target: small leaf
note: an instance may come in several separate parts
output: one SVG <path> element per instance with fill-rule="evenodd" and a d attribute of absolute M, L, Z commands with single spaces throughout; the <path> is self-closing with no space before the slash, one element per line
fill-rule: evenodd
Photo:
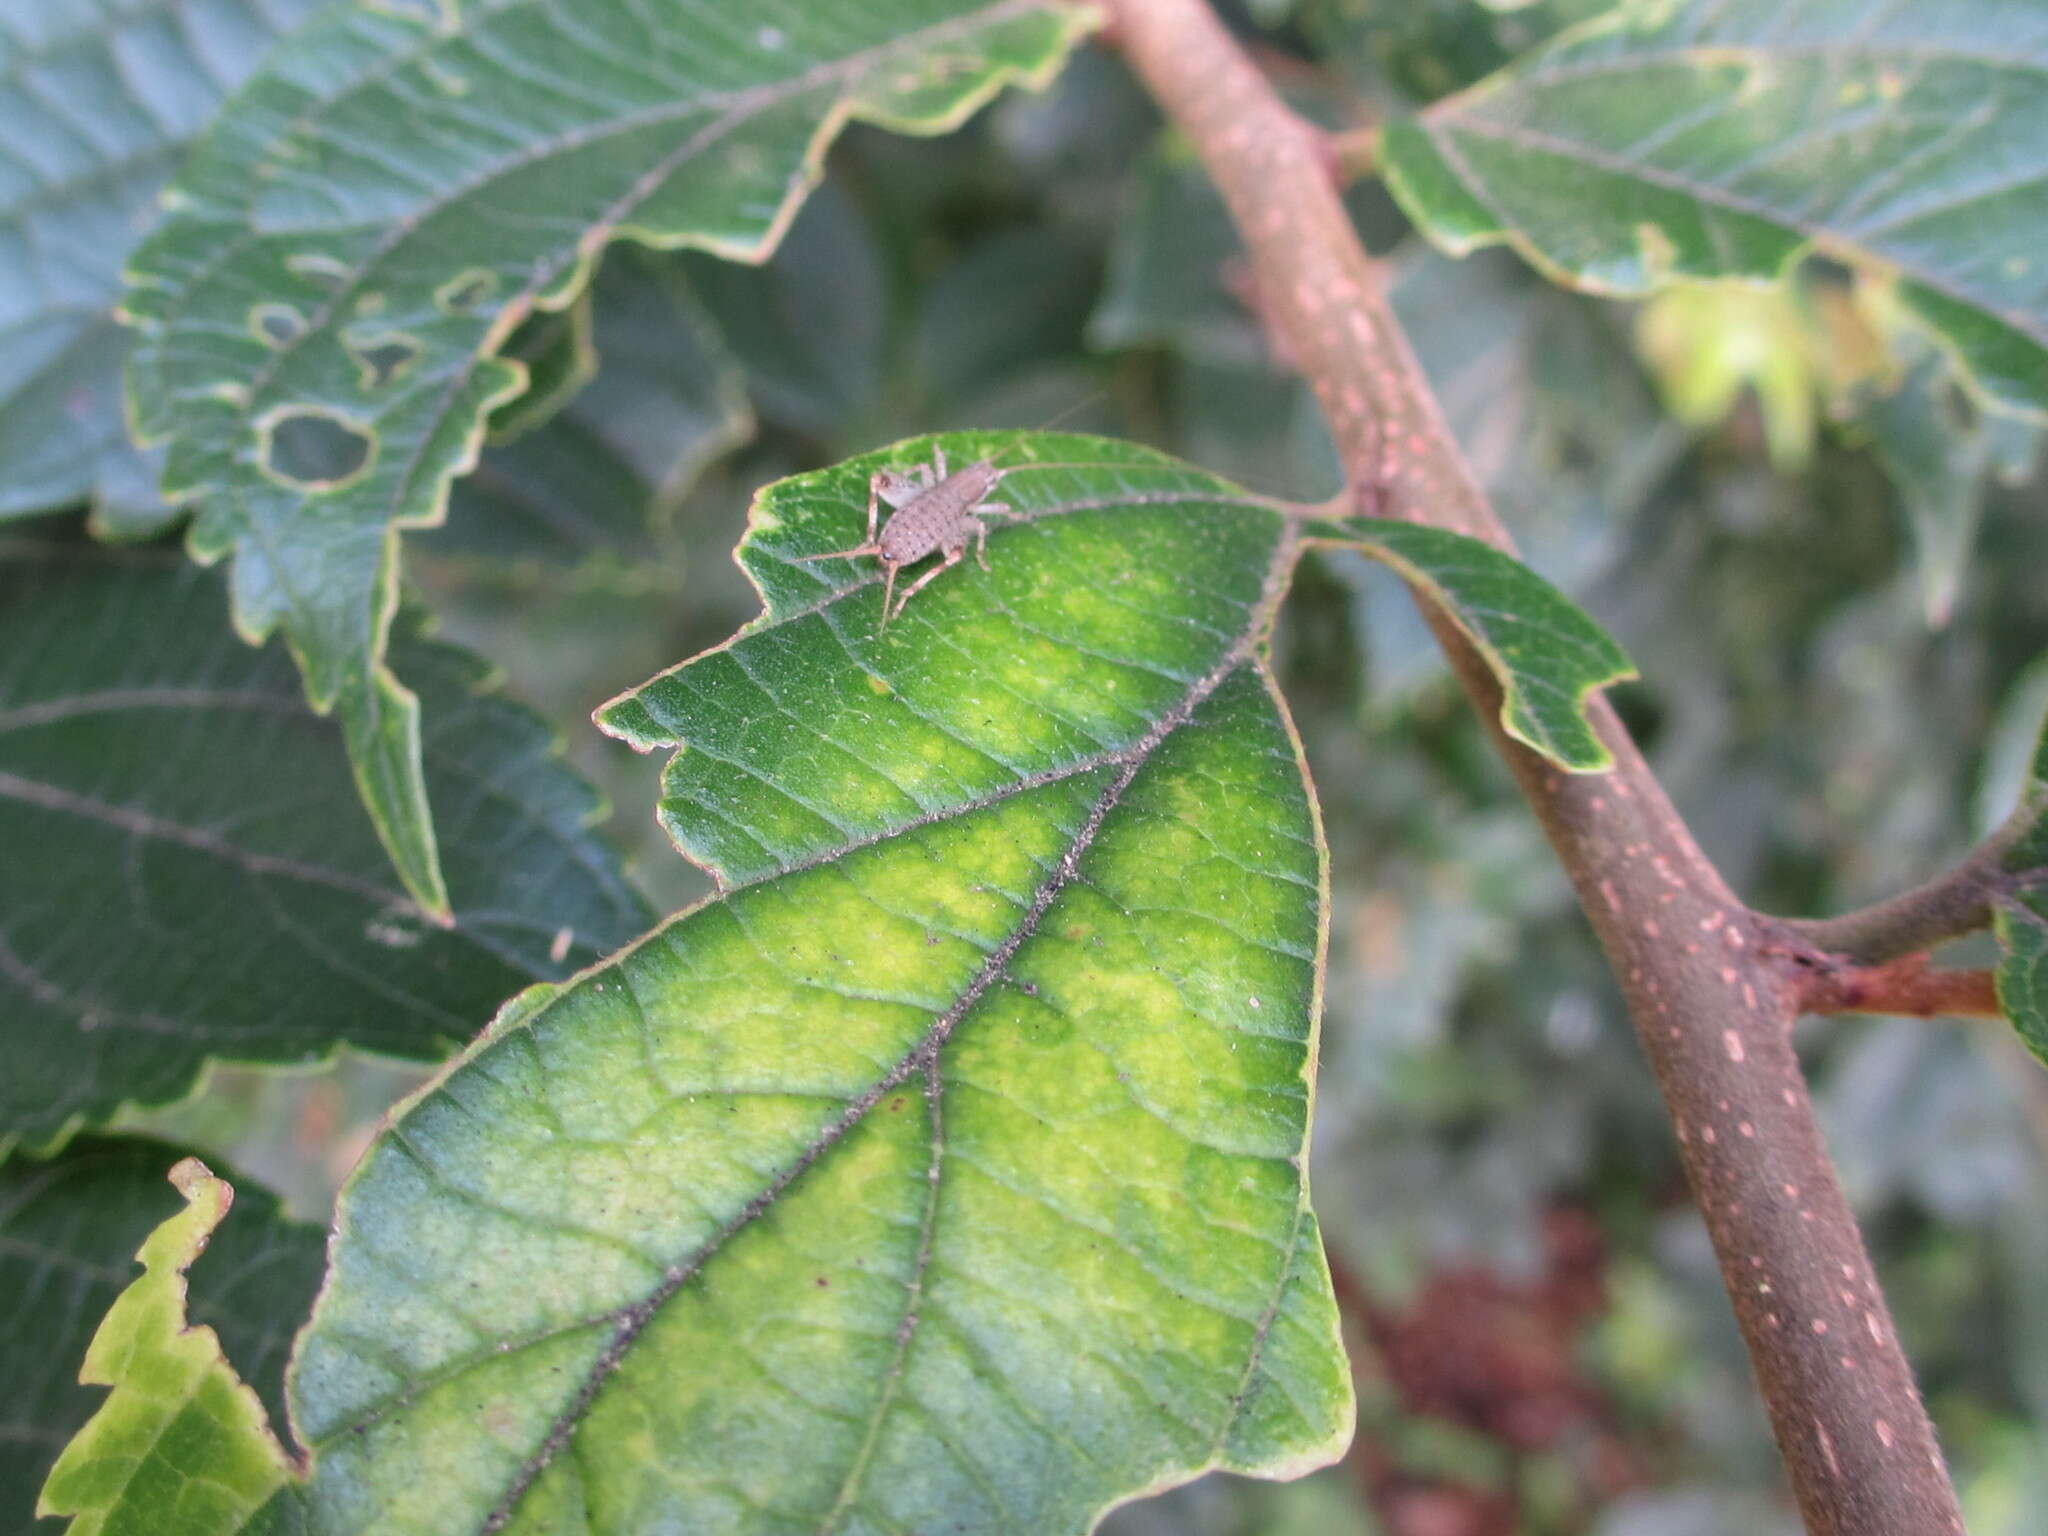
<path fill-rule="evenodd" d="M 1852 420 L 1852 429 L 1863 435 L 1896 490 L 1914 546 L 1924 610 L 1929 626 L 1942 627 L 1949 621 L 1973 552 L 1984 499 L 1993 477 L 2023 482 L 2040 436 L 2031 424 L 1973 409 L 1956 386 L 1949 358 L 1928 347 L 1891 391 L 1867 393 Z"/>
<path fill-rule="evenodd" d="M 2028 897 L 2001 901 L 1994 914 L 1994 931 L 2002 952 L 1995 978 L 2000 1005 L 2034 1055 L 2048 1066 L 2048 897 L 2036 893 Z"/>
<path fill-rule="evenodd" d="M 1618 644 L 1572 602 L 1512 557 L 1477 540 L 1441 529 L 1390 520 L 1352 518 L 1310 525 L 1310 535 L 1363 548 L 1432 597 L 1480 649 L 1503 687 L 1501 721 L 1508 734 L 1572 772 L 1598 772 L 1613 766 L 1611 753 L 1584 716 L 1586 699 L 1597 689 L 1636 676 L 1635 668 Z"/>
<path fill-rule="evenodd" d="M 1707 0 L 1629 0 L 1481 83 L 1385 130 L 1380 155 L 1393 191 L 1434 241 L 1457 252 L 1505 239 L 1559 280 L 1604 293 L 1640 296 L 1674 277 L 1772 279 L 1809 247 L 1897 271 L 1901 298 L 1960 353 L 1987 394 L 2011 409 L 2048 413 L 2048 267 L 2038 256 L 2048 224 L 2048 136 L 2039 111 L 2048 37 L 2025 12 L 1988 0 L 1894 7 L 1881 13 L 1812 0 L 1730 6 Z"/>
<path fill-rule="evenodd" d="M 147 1271 L 122 1292 L 95 1333 L 79 1379 L 115 1389 L 59 1456 L 38 1502 L 38 1515 L 73 1517 L 66 1536 L 118 1536 L 149 1531 L 167 1536 L 231 1536 L 294 1475 L 292 1459 L 270 1429 L 262 1404 L 229 1364 L 212 1327 L 188 1324 L 186 1269 L 198 1258 L 233 1203 L 233 1190 L 190 1156 L 170 1169 L 170 1178 L 188 1206 L 155 1229 L 135 1255 Z"/>
<path fill-rule="evenodd" d="M 2002 952 L 1995 976 L 2000 1004 L 2029 1048 L 2048 1065 L 2048 723 L 2044 723 L 2029 775 L 2007 827 L 2003 868 L 2016 878 L 2013 886 L 1994 906 L 1994 930 Z"/>
<path fill-rule="evenodd" d="M 403 1534 L 500 1529 L 706 1529 L 1086 1531 L 1110 1503 L 1217 1468 L 1288 1477 L 1336 1457 L 1352 1428 L 1350 1385 L 1304 1173 L 1320 975 L 1323 855 L 1298 751 L 1264 665 L 1264 637 L 1295 553 L 1294 514 L 1147 450 L 1075 437 L 986 432 L 920 440 L 766 488 L 741 553 L 768 610 L 733 640 L 607 705 L 602 722 L 642 747 L 674 746 L 662 816 L 727 888 L 595 970 L 520 998 L 462 1062 L 403 1109 L 342 1194 L 331 1273 L 293 1372 L 294 1415 L 316 1457 L 308 1497 L 320 1528 Z M 797 562 L 858 538 L 871 472 L 924 460 L 1005 465 L 986 573 L 969 557 L 880 628 L 880 580 L 867 561 Z"/>
<path fill-rule="evenodd" d="M 915 0 L 784 12 L 744 24 L 702 0 L 598 0 L 569 9 L 537 0 L 489 6 L 340 6 L 296 35 L 217 121 L 174 190 L 175 211 L 133 259 L 127 310 L 143 332 L 129 380 L 140 431 L 170 441 L 164 492 L 195 509 L 189 546 L 202 561 L 233 555 L 235 623 L 252 640 L 283 627 L 316 710 L 338 709 L 365 800 L 407 887 L 430 912 L 448 908 L 419 766 L 419 704 L 385 667 L 385 639 L 396 602 L 397 531 L 439 523 L 452 479 L 474 465 L 487 415 L 526 387 L 525 369 L 496 352 L 529 313 L 572 303 L 598 250 L 613 235 L 761 261 L 813 180 L 831 131 L 849 117 L 923 134 L 948 129 L 1011 80 L 1044 80 L 1090 21 L 1085 13 L 1010 0 Z"/>
<path fill-rule="evenodd" d="M 0 406 L 0 519 L 93 501 L 97 525 L 120 536 L 143 533 L 162 519 L 157 461 L 131 446 L 122 414 L 121 372 L 133 339 L 114 319 L 123 262 L 155 211 L 156 195 L 183 155 L 188 139 L 259 62 L 270 43 L 313 12 L 320 0 L 212 0 L 201 22 L 158 5 L 52 4 L 47 0 L 0 0 L 0 140 L 8 144 L 8 172 L 0 193 Z"/>
<path fill-rule="evenodd" d="M 308 710 L 287 656 L 241 645 L 223 622 L 221 581 L 166 552 L 14 540 L 0 545 L 0 977 L 0 1038 L 11 1066 L 0 1078 L 0 1145 L 48 1143 L 80 1120 L 102 1121 L 123 1103 L 160 1104 L 184 1095 L 208 1060 L 309 1063 L 343 1046 L 430 1060 L 472 1035 L 508 991 L 592 960 L 643 929 L 651 915 L 587 824 L 597 809 L 591 792 L 557 760 L 547 727 L 491 691 L 475 658 L 402 631 L 398 650 L 438 712 L 427 742 L 427 775 L 446 820 L 455 925 L 428 923 L 395 882 L 350 783 L 337 730 Z"/>
<path fill-rule="evenodd" d="M 47 1162 L 16 1157 L 0 1166 L 0 1295 L 10 1300 L 0 1320 L 0 1355 L 7 1360 L 8 1388 L 0 1405 L 0 1529 L 32 1530 L 37 1496 L 61 1447 L 89 1417 L 104 1394 L 79 1387 L 77 1376 L 92 1334 L 129 1279 L 134 1250 L 181 1205 L 164 1174 L 186 1154 L 177 1148 L 142 1138 L 81 1136 Z M 274 1197 L 247 1185 L 189 1273 L 189 1319 L 216 1329 L 227 1357 L 258 1395 L 273 1422 L 282 1422 L 284 1365 L 294 1333 L 309 1312 L 324 1264 L 325 1233 L 315 1226 L 285 1220 Z"/>

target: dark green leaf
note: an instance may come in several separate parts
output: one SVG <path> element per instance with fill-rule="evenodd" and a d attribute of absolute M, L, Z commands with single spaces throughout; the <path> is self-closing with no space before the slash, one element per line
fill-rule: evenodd
<path fill-rule="evenodd" d="M 2002 1008 L 2031 1050 L 2048 1065 L 2048 723 L 2044 723 L 2029 773 L 2008 826 L 2003 865 L 2016 879 L 2015 887 L 1995 904 L 1994 927 L 2002 951 L 1996 982 Z"/>
<path fill-rule="evenodd" d="M 93 500 L 99 524 L 115 534 L 139 532 L 161 516 L 156 459 L 131 447 L 122 415 L 121 373 L 132 340 L 114 319 L 123 262 L 155 212 L 156 194 L 218 102 L 254 69 L 273 40 L 312 12 L 320 0 L 210 0 L 206 3 L 122 3 L 118 0 L 0 0 L 0 134 L 9 167 L 0 191 L 0 518 Z"/>
<path fill-rule="evenodd" d="M 750 393 L 766 418 L 827 441 L 846 429 L 850 419 L 873 403 L 882 375 L 888 294 L 879 251 L 862 210 L 829 179 L 811 195 L 773 255 L 756 267 L 691 257 L 688 262 L 689 278 L 735 355 L 746 367 Z"/>
<path fill-rule="evenodd" d="M 1897 270 L 1902 299 L 1948 339 L 1990 395 L 2014 408 L 2048 412 L 2048 267 L 2037 255 L 2048 230 L 2048 96 L 2037 83 L 2048 62 L 2048 33 L 2031 10 L 1989 0 L 1872 9 L 1817 1 L 1632 0 L 1480 84 L 1386 130 L 1381 160 L 1402 203 L 1439 244 L 1458 252 L 1505 239 L 1561 280 L 1605 294 L 1644 294 L 1672 277 L 1773 278 L 1809 247 Z"/>
<path fill-rule="evenodd" d="M 1572 24 L 1610 8 L 1614 0 L 1526 0 L 1504 5 L 1488 0 L 1294 0 L 1299 26 L 1319 53 L 1378 97 L 1391 91 L 1414 101 L 1429 101 L 1474 82 Z"/>
<path fill-rule="evenodd" d="M 439 522 L 452 478 L 472 466 L 487 414 L 526 386 L 525 369 L 494 352 L 528 314 L 572 301 L 598 249 L 615 234 L 758 261 L 768 253 L 815 174 L 829 131 L 850 116 L 925 134 L 950 128 L 1009 81 L 1046 78 L 1090 21 L 1083 13 L 1014 0 L 905 0 L 735 22 L 729 9 L 695 0 L 599 0 L 570 9 L 534 0 L 488 6 L 344 6 L 300 32 L 217 122 L 177 185 L 175 212 L 134 258 L 128 308 L 143 332 L 130 380 L 140 430 L 170 441 L 165 494 L 196 509 L 189 542 L 201 559 L 233 555 L 236 625 L 253 638 L 284 628 L 316 709 L 338 709 L 367 805 L 406 886 L 429 911 L 448 905 L 420 768 L 418 703 L 385 667 L 384 638 L 396 603 L 397 530 Z"/>
<path fill-rule="evenodd" d="M 136 1250 L 158 1225 L 180 1214 L 181 1203 L 166 1174 L 187 1153 L 176 1147 L 144 1139 L 80 1137 L 47 1162 L 15 1158 L 0 1166 L 0 1322 L 9 1383 L 0 1412 L 0 1521 L 9 1532 L 33 1530 L 36 1496 L 58 1452 L 105 1396 L 77 1382 L 93 1331 L 133 1275 Z M 215 1330 L 227 1359 L 256 1392 L 274 1422 L 282 1422 L 284 1366 L 293 1335 L 308 1313 L 324 1265 L 324 1231 L 287 1220 L 262 1188 L 237 1180 L 233 1208 L 189 1271 L 189 1320 Z"/>
<path fill-rule="evenodd" d="M 674 258 L 622 245 L 609 251 L 592 288 L 590 349 L 599 371 L 547 420 L 516 440 L 487 447 L 475 472 L 455 484 L 448 524 L 420 536 L 420 547 L 434 554 L 571 569 L 608 555 L 623 563 L 650 555 L 652 522 L 678 505 L 705 466 L 749 435 L 752 425 L 737 366 L 699 303 L 687 288 Z"/>
<path fill-rule="evenodd" d="M 448 647 L 403 637 L 400 654 L 439 712 L 427 744 L 427 776 L 446 823 L 456 922 L 447 929 L 426 920 L 395 883 L 351 787 L 337 730 L 308 711 L 286 656 L 241 645 L 222 622 L 220 581 L 168 552 L 0 541 L 0 886 L 0 1002 L 10 1069 L 0 1079 L 0 1143 L 43 1142 L 129 1102 L 161 1103 L 184 1094 L 207 1060 L 301 1062 L 326 1058 L 340 1045 L 429 1060 L 473 1033 L 507 993 L 536 977 L 560 975 L 640 932 L 650 915 L 586 825 L 596 809 L 590 792 L 558 762 L 543 723 L 489 691 L 477 661 Z"/>

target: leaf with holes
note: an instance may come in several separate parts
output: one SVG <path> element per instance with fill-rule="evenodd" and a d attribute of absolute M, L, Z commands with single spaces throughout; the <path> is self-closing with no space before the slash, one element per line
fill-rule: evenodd
<path fill-rule="evenodd" d="M 2013 880 L 1994 905 L 1994 929 L 2002 952 L 1995 979 L 2001 1006 L 2032 1052 L 2048 1065 L 2048 723 L 2044 725 L 2018 804 L 2004 831 L 2003 867 Z"/>
<path fill-rule="evenodd" d="M 305 1493 L 316 1530 L 712 1529 L 1085 1531 L 1108 1505 L 1216 1468 L 1287 1477 L 1336 1457 L 1352 1428 L 1351 1386 L 1304 1173 L 1321 983 L 1326 862 L 1299 751 L 1267 666 L 1266 635 L 1303 543 L 1312 519 L 1146 449 L 1066 434 L 965 433 L 907 443 L 763 490 L 740 553 L 766 611 L 735 638 L 606 705 L 600 723 L 642 749 L 672 748 L 660 816 L 722 890 L 606 963 L 514 1002 L 480 1043 L 397 1114 L 342 1194 L 329 1277 L 297 1356 L 290 1394 L 314 1467 Z M 882 574 L 871 559 L 811 559 L 857 542 L 872 474 L 929 463 L 941 449 L 955 469 L 984 459 L 1000 470 L 985 570 L 969 550 L 882 625 Z"/>
<path fill-rule="evenodd" d="M 77 1377 L 95 1326 L 133 1275 L 132 1258 L 153 1229 L 176 1214 L 181 1203 L 166 1174 L 186 1154 L 178 1148 L 143 1138 L 78 1137 L 47 1162 L 17 1157 L 0 1166 L 0 1295 L 10 1299 L 0 1327 L 0 1352 L 8 1362 L 9 1389 L 0 1411 L 0 1528 L 33 1530 L 36 1498 L 58 1452 L 105 1395 L 80 1385 Z M 188 1273 L 190 1321 L 215 1329 L 227 1359 L 257 1393 L 273 1422 L 281 1422 L 284 1366 L 293 1334 L 309 1312 L 324 1260 L 324 1230 L 283 1218 L 275 1198 L 238 1180 L 234 1205 Z"/>
<path fill-rule="evenodd" d="M 99 0 L 0 0 L 0 141 L 8 145 L 8 171 L 0 183 L 0 465 L 0 519 L 93 500 L 99 525 L 116 535 L 139 533 L 162 518 L 155 461 L 131 447 L 122 413 L 121 374 L 132 340 L 115 319 L 123 262 L 154 212 L 156 195 L 219 102 L 254 70 L 273 41 L 313 12 L 319 0 L 158 0 L 147 5 Z"/>
<path fill-rule="evenodd" d="M 81 1120 L 102 1121 L 123 1103 L 159 1104 L 184 1095 L 209 1060 L 308 1063 L 342 1046 L 431 1060 L 472 1036 L 511 989 L 585 964 L 643 930 L 652 916 L 587 823 L 597 808 L 590 790 L 558 761 L 543 722 L 488 690 L 481 665 L 465 653 L 404 634 L 397 652 L 437 712 L 426 746 L 426 774 L 446 818 L 454 926 L 428 923 L 396 883 L 352 788 L 338 730 L 309 712 L 288 657 L 240 645 L 224 622 L 221 580 L 164 551 L 0 540 L 0 914 L 0 1030 L 10 1068 L 0 1079 L 0 1145 L 48 1142 Z"/>
<path fill-rule="evenodd" d="M 1380 150 L 1391 188 L 1435 241 L 1455 251 L 1506 239 L 1560 280 L 1611 294 L 1642 295 L 1670 277 L 1770 279 L 1808 248 L 1897 273 L 1901 297 L 1963 357 L 1986 393 L 2013 409 L 2048 413 L 2048 265 L 2039 256 L 2048 228 L 2048 96 L 2037 85 L 2048 60 L 2048 16 L 2037 7 L 1976 0 L 1876 8 L 1814 0 L 1631 0 L 1479 84 L 1387 129 Z"/>
<path fill-rule="evenodd" d="M 283 627 L 316 709 L 338 709 L 364 798 L 408 889 L 432 911 L 448 903 L 419 764 L 418 703 L 385 666 L 385 638 L 396 600 L 397 530 L 439 522 L 452 478 L 473 465 L 487 414 L 523 389 L 523 368 L 494 353 L 530 311 L 567 306 L 583 286 L 593 255 L 614 235 L 759 261 L 774 246 L 836 128 L 851 117 L 924 134 L 950 128 L 1009 81 L 1046 79 L 1090 18 L 1028 0 L 899 0 L 845 7 L 785 2 L 749 7 L 744 24 L 709 0 L 599 0 L 571 7 L 540 0 L 457 6 L 413 3 L 340 8 L 301 31 L 217 121 L 174 190 L 174 212 L 133 260 L 127 310 L 143 332 L 129 380 L 140 431 L 169 441 L 165 493 L 195 507 L 190 547 L 204 561 L 233 554 L 235 621 L 252 639 Z"/>

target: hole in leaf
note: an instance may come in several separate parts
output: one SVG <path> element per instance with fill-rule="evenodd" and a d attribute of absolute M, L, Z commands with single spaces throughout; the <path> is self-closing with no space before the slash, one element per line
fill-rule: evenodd
<path fill-rule="evenodd" d="M 276 303 L 263 303 L 252 307 L 249 316 L 250 329 L 258 338 L 273 348 L 281 348 L 289 344 L 305 332 L 306 321 L 298 310 L 289 305 Z"/>
<path fill-rule="evenodd" d="M 436 290 L 434 298 L 437 307 L 445 314 L 462 315 L 472 312 L 490 298 L 498 286 L 497 274 L 487 269 L 472 268 L 458 274 Z"/>
<path fill-rule="evenodd" d="M 365 472 L 371 460 L 375 441 L 371 433 L 331 412 L 309 407 L 293 407 L 260 424 L 260 461 L 270 476 L 305 491 L 331 491 L 353 481 Z"/>
<path fill-rule="evenodd" d="M 423 346 L 415 337 L 399 332 L 382 332 L 375 334 L 343 337 L 343 345 L 358 366 L 360 386 L 367 391 L 378 389 L 393 382 L 412 366 L 422 354 Z"/>

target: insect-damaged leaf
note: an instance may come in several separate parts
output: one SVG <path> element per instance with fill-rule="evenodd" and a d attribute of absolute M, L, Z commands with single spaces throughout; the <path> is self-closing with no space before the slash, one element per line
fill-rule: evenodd
<path fill-rule="evenodd" d="M 10 1302 L 0 1320 L 0 1354 L 7 1361 L 8 1389 L 0 1403 L 0 1528 L 24 1533 L 36 1528 L 33 1515 L 38 1493 L 62 1444 L 106 1397 L 77 1380 L 94 1328 L 132 1277 L 135 1250 L 182 1202 L 165 1175 L 185 1154 L 178 1148 L 140 1137 L 81 1136 L 47 1161 L 16 1155 L 0 1166 L 0 1294 Z M 233 1207 L 189 1272 L 188 1319 L 215 1329 L 234 1370 L 256 1390 L 273 1422 L 281 1422 L 284 1364 L 293 1334 L 309 1311 L 324 1263 L 324 1230 L 282 1218 L 276 1200 L 254 1185 L 239 1185 Z M 157 1536 L 172 1526 L 143 1519 L 135 1523 Z"/>
<path fill-rule="evenodd" d="M 132 340 L 114 318 L 123 262 L 153 211 L 156 194 L 218 102 L 254 69 L 274 39 L 314 11 L 319 0 L 211 0 L 203 7 L 121 4 L 111 0 L 0 0 L 0 141 L 8 145 L 6 176 L 0 182 L 0 465 L 0 519 L 93 499 L 100 524 L 120 534 L 139 532 L 161 517 L 155 461 L 131 447 L 122 417 L 121 374 Z"/>
<path fill-rule="evenodd" d="M 403 632 L 396 650 L 436 711 L 426 746 L 426 774 L 448 823 L 447 867 L 457 915 L 451 928 L 427 922 L 399 888 L 353 791 L 335 724 L 312 715 L 282 648 L 249 649 L 227 628 L 221 580 L 168 552 L 22 539 L 0 540 L 0 1044 L 0 1145 L 48 1142 L 77 1120 L 102 1121 L 123 1103 L 160 1104 L 184 1095 L 208 1060 L 309 1063 L 344 1045 L 433 1060 L 474 1034 L 508 992 L 535 979 L 563 975 L 641 932 L 652 917 L 589 822 L 597 806 L 590 789 L 560 762 L 545 724 L 491 690 L 475 657 Z"/>
<path fill-rule="evenodd" d="M 597 0 L 572 7 L 530 0 L 341 8 L 301 31 L 217 122 L 175 190 L 175 212 L 135 258 L 127 308 L 143 331 L 130 379 L 140 430 L 170 441 L 165 493 L 196 506 L 190 544 L 201 559 L 233 554 L 236 623 L 253 637 L 283 626 L 317 708 L 338 708 L 362 790 L 407 887 L 431 909 L 447 905 L 419 764 L 417 702 L 383 665 L 395 597 L 396 531 L 440 519 L 451 479 L 472 464 L 487 412 L 522 389 L 522 369 L 491 354 L 531 309 L 565 304 L 582 285 L 591 255 L 611 234 L 759 259 L 812 178 L 829 132 L 850 115 L 914 133 L 946 129 L 1010 80 L 1044 78 L 1088 21 L 1082 13 L 1016 0 L 895 0 L 855 6 L 755 5 L 738 14 L 709 0 Z"/>
<path fill-rule="evenodd" d="M 169 1171 L 187 1206 L 154 1229 L 136 1254 L 146 1272 L 123 1291 L 101 1324 L 86 1355 L 81 1381 L 115 1389 L 58 1458 L 41 1495 L 37 1513 L 73 1517 L 68 1536 L 143 1536 L 233 1536 L 292 1476 L 291 1460 L 270 1429 L 262 1404 L 224 1356 L 213 1328 L 188 1322 L 186 1269 L 198 1258 L 233 1203 L 233 1190 L 195 1158 L 185 1158 Z"/>
<path fill-rule="evenodd" d="M 1995 979 L 2001 1005 L 2028 1047 L 2048 1065 L 2048 723 L 2044 725 L 2019 802 L 2007 826 L 2003 868 L 2015 877 L 2015 886 L 1994 905 L 1994 929 L 2002 951 Z"/>
<path fill-rule="evenodd" d="M 1987 392 L 2012 407 L 2048 412 L 2048 266 L 2038 256 L 2048 225 L 2048 98 L 2037 82 L 2048 61 L 2048 24 L 2039 8 L 1985 0 L 1880 7 L 1815 0 L 1631 0 L 1485 81 L 1386 131 L 1381 152 L 1391 187 L 1435 241 L 1457 251 L 1504 238 L 1562 280 L 1608 293 L 1643 294 L 1670 276 L 1772 278 L 1807 247 L 1897 270 L 1903 300 L 1949 339 Z"/>

